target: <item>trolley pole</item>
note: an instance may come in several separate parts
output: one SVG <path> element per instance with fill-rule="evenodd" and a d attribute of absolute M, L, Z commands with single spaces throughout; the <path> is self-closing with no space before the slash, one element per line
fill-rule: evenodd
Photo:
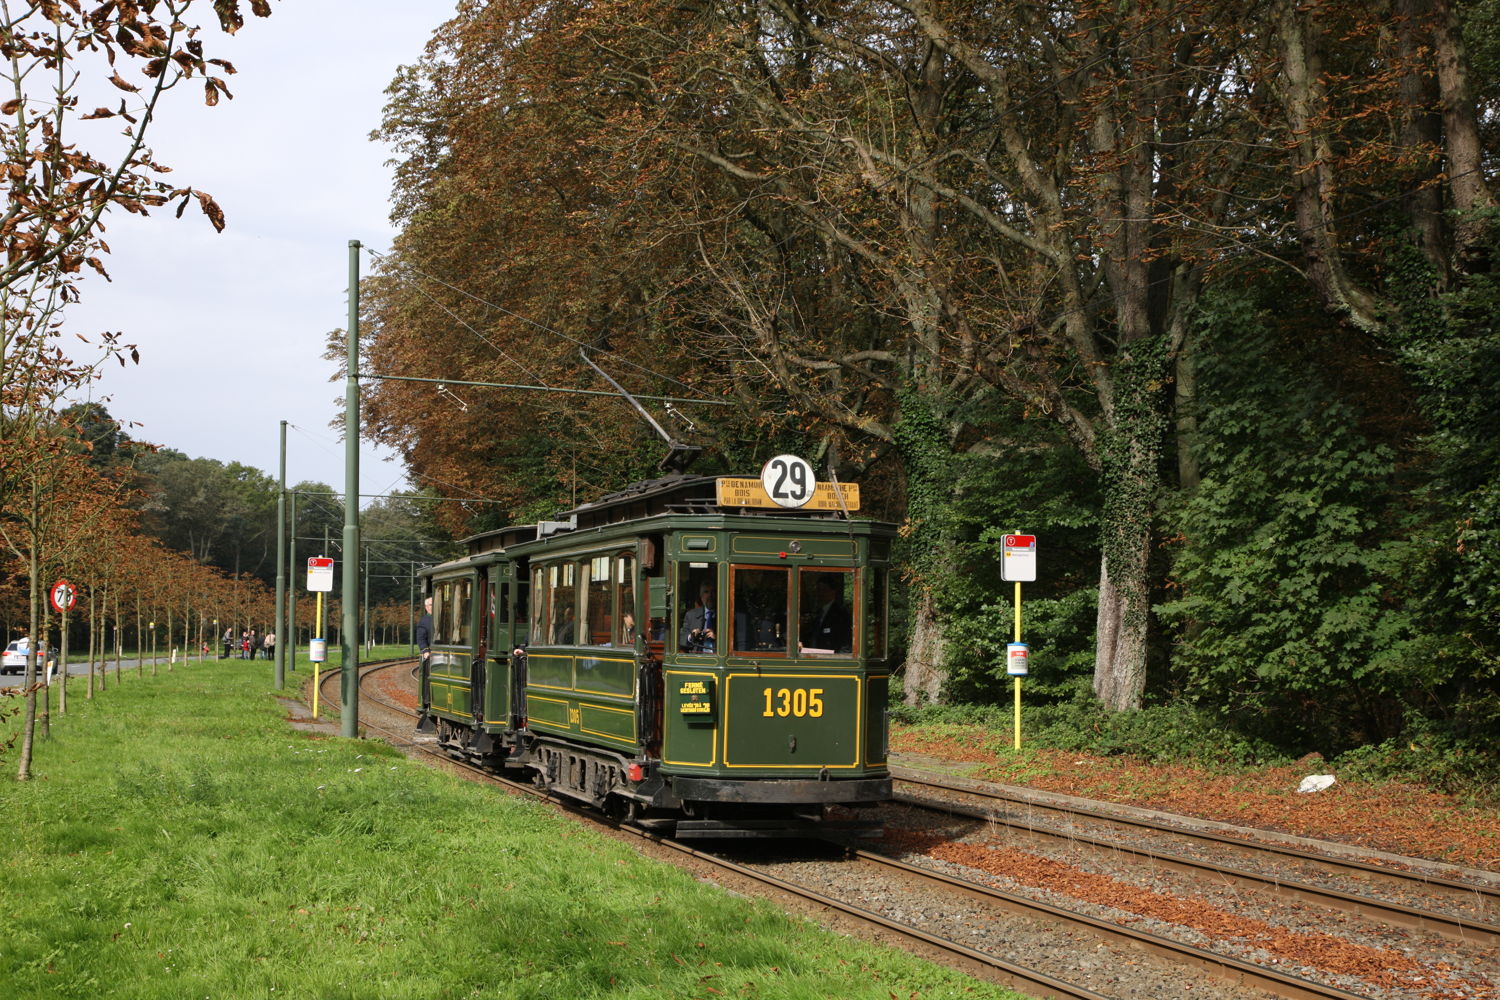
<path fill-rule="evenodd" d="M 286 524 L 286 443 L 287 421 L 283 419 L 280 423 L 280 451 L 277 520 L 276 611 L 274 622 L 276 641 L 273 648 L 275 689 L 280 690 L 285 688 L 286 608 L 287 574 Z"/>
<path fill-rule="evenodd" d="M 342 652 L 342 737 L 353 738 L 358 737 L 358 682 L 359 648 L 358 635 L 359 575 L 359 414 L 360 408 L 358 375 L 359 327 L 359 257 L 361 245 L 356 239 L 348 243 L 349 278 L 348 301 L 345 436 L 345 522 L 343 534 L 342 618 L 341 640 Z"/>

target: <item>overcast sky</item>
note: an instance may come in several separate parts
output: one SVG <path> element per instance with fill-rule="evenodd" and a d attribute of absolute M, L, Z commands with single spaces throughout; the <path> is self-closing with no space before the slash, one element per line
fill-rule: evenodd
<path fill-rule="evenodd" d="M 195 456 L 242 462 L 277 476 L 279 421 L 288 420 L 287 481 L 317 480 L 344 489 L 342 429 L 331 427 L 343 399 L 343 364 L 321 359 L 326 333 L 347 324 L 348 243 L 352 238 L 379 251 L 389 247 L 390 150 L 366 138 L 379 125 L 385 90 L 398 66 L 416 61 L 433 29 L 452 12 L 452 0 L 283 0 L 269 19 L 251 18 L 237 37 L 212 30 L 205 35 L 207 54 L 229 59 L 239 72 L 227 81 L 236 98 L 207 109 L 199 86 L 172 96 L 147 140 L 176 183 L 211 192 L 227 215 L 228 227 L 218 234 L 193 206 L 178 220 L 170 207 L 144 219 L 116 213 L 109 222 L 111 284 L 91 278 L 84 283 L 82 302 L 68 310 L 67 329 L 79 333 L 115 330 L 140 349 L 140 364 L 123 368 L 111 363 L 94 392 L 134 436 Z M 361 494 L 377 494 L 405 486 L 404 468 L 393 454 L 366 444 L 361 447 Z M 213 21 L 205 0 L 198 23 Z"/>

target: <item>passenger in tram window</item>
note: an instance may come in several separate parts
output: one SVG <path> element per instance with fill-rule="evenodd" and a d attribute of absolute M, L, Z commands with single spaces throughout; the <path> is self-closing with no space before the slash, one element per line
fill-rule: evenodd
<path fill-rule="evenodd" d="M 575 637 L 575 626 L 576 622 L 575 611 L 572 605 L 568 605 L 563 611 L 563 616 L 556 626 L 554 643 L 561 645 L 572 645 Z"/>
<path fill-rule="evenodd" d="M 803 645 L 838 652 L 849 652 L 852 641 L 852 620 L 849 612 L 843 603 L 841 589 L 835 574 L 821 573 L 816 575 L 814 586 L 816 605 L 809 634 L 803 637 Z"/>

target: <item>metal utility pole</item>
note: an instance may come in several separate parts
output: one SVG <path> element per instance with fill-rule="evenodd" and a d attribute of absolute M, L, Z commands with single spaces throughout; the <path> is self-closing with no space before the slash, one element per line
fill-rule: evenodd
<path fill-rule="evenodd" d="M 277 562 L 276 585 L 276 611 L 274 625 L 276 640 L 273 650 L 274 656 L 274 678 L 276 690 L 285 688 L 286 605 L 287 577 L 286 524 L 286 443 L 287 421 L 283 419 L 280 423 L 280 446 L 279 483 L 277 513 Z"/>
<path fill-rule="evenodd" d="M 352 239 L 348 246 L 349 276 L 348 302 L 345 437 L 345 521 L 343 539 L 342 610 L 343 626 L 341 630 L 342 662 L 342 684 L 341 735 L 350 739 L 358 736 L 358 686 L 359 644 L 357 640 L 358 623 L 359 565 L 359 384 L 358 380 L 359 320 L 359 258 L 361 243 Z"/>
<path fill-rule="evenodd" d="M 363 633 L 362 640 L 367 647 L 370 645 L 370 612 L 369 589 L 370 576 L 369 559 L 369 546 L 365 545 L 363 555 L 364 562 L 363 571 Z"/>
<path fill-rule="evenodd" d="M 296 611 L 297 602 L 295 580 L 289 590 L 289 605 L 286 612 L 287 622 L 291 644 L 290 663 L 291 670 L 295 673 L 297 634 Z M 290 533 L 288 559 L 288 564 L 294 568 L 297 564 L 296 554 L 297 532 L 297 493 L 292 491 L 290 499 Z"/>

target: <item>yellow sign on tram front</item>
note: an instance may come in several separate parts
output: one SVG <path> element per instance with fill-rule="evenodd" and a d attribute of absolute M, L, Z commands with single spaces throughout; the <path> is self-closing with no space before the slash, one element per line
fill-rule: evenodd
<path fill-rule="evenodd" d="M 717 503 L 721 506 L 785 509 L 785 505 L 773 501 L 760 479 L 720 477 L 716 480 L 717 492 Z M 818 481 L 810 499 L 797 508 L 804 510 L 854 512 L 860 508 L 859 484 L 841 483 L 836 488 L 833 483 Z M 839 502 L 841 491 L 843 502 Z"/>

